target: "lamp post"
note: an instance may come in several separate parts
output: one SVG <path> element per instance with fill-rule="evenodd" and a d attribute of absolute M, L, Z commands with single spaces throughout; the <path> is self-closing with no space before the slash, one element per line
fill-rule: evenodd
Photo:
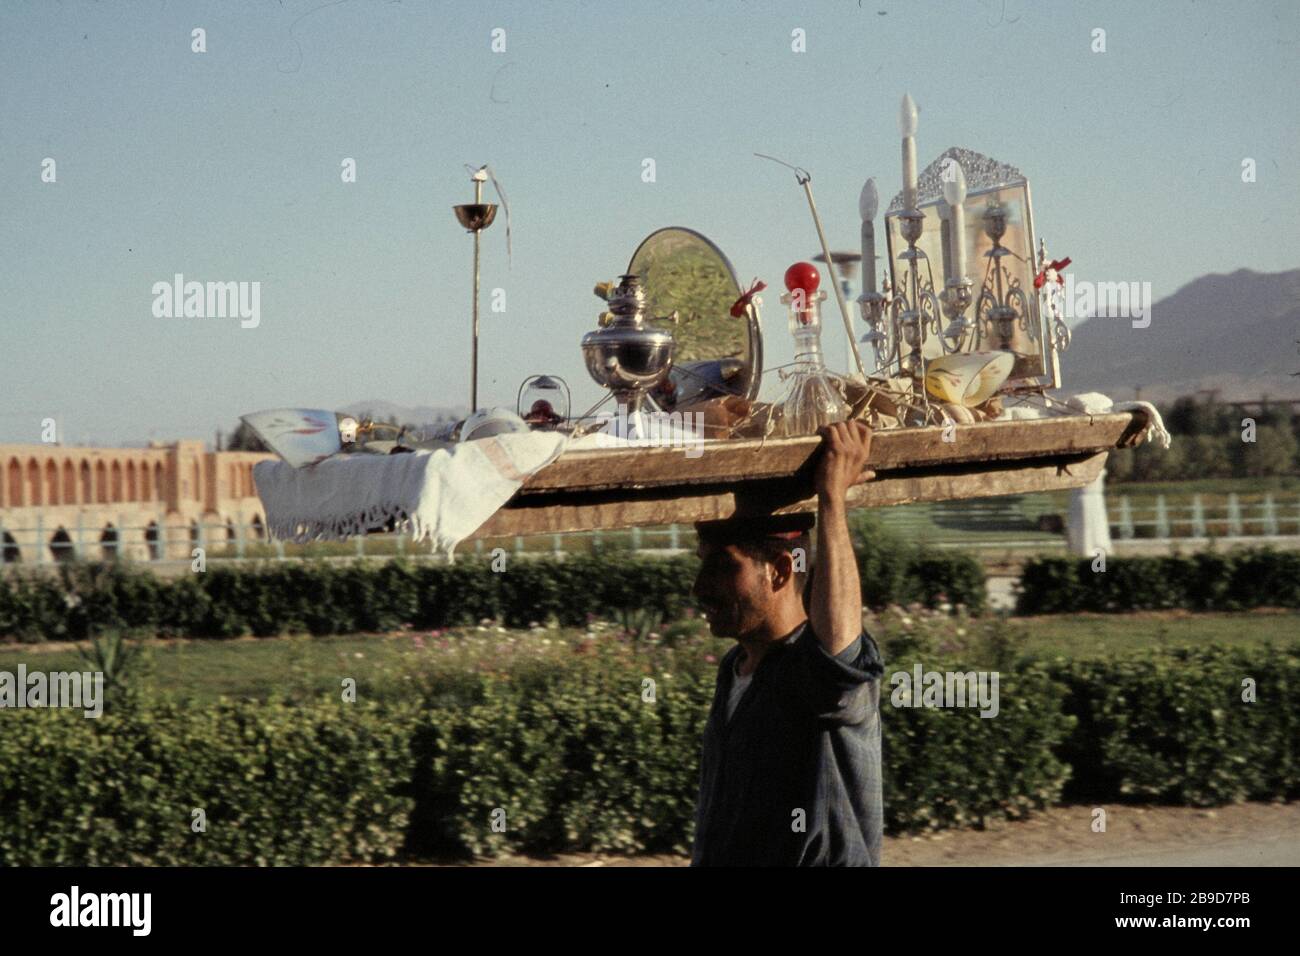
<path fill-rule="evenodd" d="M 458 222 L 474 235 L 472 315 L 472 353 L 470 414 L 478 410 L 477 397 L 479 327 L 480 255 L 480 232 L 491 225 L 495 218 L 497 208 L 495 204 L 482 203 L 482 187 L 487 178 L 486 165 L 475 171 L 471 177 L 475 191 L 474 203 L 453 206 Z"/>

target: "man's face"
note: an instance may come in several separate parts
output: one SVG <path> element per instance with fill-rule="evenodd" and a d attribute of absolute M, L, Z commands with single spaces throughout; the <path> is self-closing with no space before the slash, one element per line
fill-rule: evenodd
<path fill-rule="evenodd" d="M 758 629 L 769 615 L 775 595 L 771 581 L 771 567 L 765 562 L 751 558 L 734 545 L 723 545 L 701 541 L 698 552 L 702 562 L 693 590 L 694 596 L 707 616 L 712 634 L 721 637 L 741 637 Z"/>

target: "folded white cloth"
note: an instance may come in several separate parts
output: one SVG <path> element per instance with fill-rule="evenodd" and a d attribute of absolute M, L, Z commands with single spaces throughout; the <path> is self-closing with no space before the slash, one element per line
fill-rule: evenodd
<path fill-rule="evenodd" d="M 1166 451 L 1170 447 L 1171 437 L 1163 423 L 1162 417 L 1153 404 L 1143 401 L 1134 401 L 1115 403 L 1102 393 L 1093 392 L 1078 394 L 1067 400 L 1067 405 L 1086 414 L 1103 414 L 1110 412 L 1141 410 L 1147 414 L 1147 424 L 1137 441 L 1148 440 L 1158 444 Z"/>
<path fill-rule="evenodd" d="M 268 529 L 276 538 L 301 543 L 314 540 L 341 540 L 396 518 L 398 531 L 409 531 L 416 542 L 431 538 L 434 550 L 451 557 L 455 546 L 475 531 L 515 493 L 526 478 L 555 460 L 565 448 L 567 437 L 554 431 L 505 434 L 456 444 L 450 448 L 391 455 L 358 454 L 332 457 L 313 466 L 295 469 L 282 461 L 262 461 L 254 467 L 254 481 L 265 508 Z"/>
<path fill-rule="evenodd" d="M 997 418 L 1000 420 L 1034 420 L 1053 417 L 1053 413 L 1047 408 L 1040 406 L 1021 404 L 1019 405 L 1009 405 L 1005 407 L 1002 415 Z"/>
<path fill-rule="evenodd" d="M 1157 409 L 1150 402 L 1134 401 L 1115 403 L 1107 396 L 1098 392 L 1075 394 L 1064 401 L 1064 408 L 1083 414 L 1094 415 L 1133 410 L 1140 410 L 1147 414 L 1147 423 L 1136 441 L 1148 440 L 1158 444 L 1166 451 L 1170 446 L 1171 438 Z M 1059 416 L 1062 412 L 1062 403 L 1056 402 L 1049 406 L 1030 404 L 1022 400 L 1020 404 L 1007 404 L 998 420 L 1034 420 Z"/>

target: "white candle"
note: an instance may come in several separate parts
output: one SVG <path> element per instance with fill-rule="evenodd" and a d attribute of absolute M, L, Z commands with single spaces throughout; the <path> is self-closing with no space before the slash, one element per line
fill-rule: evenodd
<path fill-rule="evenodd" d="M 941 248 L 943 260 L 943 275 L 945 280 L 952 279 L 954 266 L 952 248 L 950 213 L 951 208 L 945 200 L 940 200 L 936 206 L 940 219 Z"/>
<path fill-rule="evenodd" d="M 864 293 L 874 293 L 878 290 L 876 286 L 875 241 L 873 220 L 878 210 L 879 201 L 877 188 L 874 178 L 869 178 L 864 185 L 859 197 L 859 209 L 862 222 L 861 229 L 861 247 Z"/>
<path fill-rule="evenodd" d="M 966 244 L 965 240 L 964 203 L 967 191 L 967 186 L 961 166 L 954 161 L 955 174 L 952 180 L 944 183 L 944 198 L 951 208 L 951 226 L 953 255 L 953 278 L 960 279 L 966 277 Z"/>
<path fill-rule="evenodd" d="M 917 109 L 909 93 L 904 95 L 900 110 L 899 127 L 902 138 L 903 179 L 904 209 L 915 209 L 917 205 L 917 177 L 915 143 L 915 135 L 917 128 Z"/>

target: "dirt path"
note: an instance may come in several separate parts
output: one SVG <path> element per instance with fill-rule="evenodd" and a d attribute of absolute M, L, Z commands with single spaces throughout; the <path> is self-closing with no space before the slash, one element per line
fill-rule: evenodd
<path fill-rule="evenodd" d="M 1264 866 L 1300 865 L 1300 803 L 1282 804 L 1252 803 L 1212 809 L 1102 805 L 1106 812 L 1106 833 L 1092 832 L 1093 806 L 1060 806 L 1035 815 L 1031 820 L 996 823 L 985 830 L 946 831 L 923 836 L 886 838 L 882 854 L 884 866 L 1155 865 Z M 672 855 L 624 857 L 600 854 L 566 854 L 551 858 L 508 857 L 471 864 L 482 866 L 686 866 L 688 859 Z"/>
<path fill-rule="evenodd" d="M 919 838 L 889 838 L 883 854 L 886 865 L 915 866 L 938 865 L 1150 865 L 1162 860 L 1164 865 L 1281 865 L 1275 857 L 1267 861 L 1249 858 L 1252 851 L 1262 845 L 1277 847 L 1288 865 L 1300 865 L 1300 803 L 1284 804 L 1251 803 L 1211 809 L 1101 805 L 1106 812 L 1106 832 L 1092 832 L 1093 806 L 1055 807 L 1024 821 L 996 823 L 984 831 L 947 831 Z"/>

